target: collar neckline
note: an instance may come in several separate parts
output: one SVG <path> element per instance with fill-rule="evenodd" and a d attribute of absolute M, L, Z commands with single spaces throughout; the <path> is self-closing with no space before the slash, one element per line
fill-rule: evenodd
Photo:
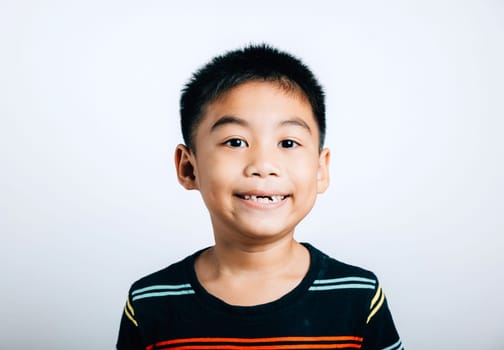
<path fill-rule="evenodd" d="M 287 307 L 292 304 L 308 292 L 308 288 L 313 284 L 319 269 L 320 261 L 320 255 L 316 253 L 316 249 L 308 243 L 301 243 L 308 251 L 310 255 L 310 264 L 307 272 L 300 282 L 291 290 L 279 298 L 275 300 L 262 304 L 250 306 L 242 306 L 232 305 L 215 296 L 210 293 L 202 286 L 197 277 L 194 265 L 197 257 L 209 247 L 200 250 L 188 257 L 187 264 L 187 270 L 189 277 L 189 281 L 195 292 L 198 302 L 206 306 L 224 313 L 230 313 L 237 316 L 258 316 L 271 314 L 272 311 Z"/>

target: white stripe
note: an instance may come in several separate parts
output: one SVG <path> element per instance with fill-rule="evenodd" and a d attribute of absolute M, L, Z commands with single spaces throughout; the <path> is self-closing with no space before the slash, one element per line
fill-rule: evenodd
<path fill-rule="evenodd" d="M 138 294 L 146 291 L 159 290 L 164 290 L 162 289 L 169 290 L 173 290 L 186 288 L 190 288 L 192 286 L 189 284 L 182 284 L 178 285 L 156 285 L 143 288 L 132 291 L 132 295 Z"/>
<path fill-rule="evenodd" d="M 374 289 L 374 286 L 367 284 L 341 284 L 337 285 L 317 286 L 312 286 L 308 289 L 311 291 L 333 290 L 338 289 Z"/>
<path fill-rule="evenodd" d="M 133 297 L 132 300 L 134 301 L 139 299 L 155 297 L 170 296 L 185 295 L 192 294 L 196 293 L 191 289 L 188 290 L 174 291 L 162 292 L 158 292 L 146 293 L 139 295 Z"/>
<path fill-rule="evenodd" d="M 403 348 L 401 342 L 400 338 L 396 343 L 388 347 L 381 349 L 382 350 L 394 350 L 392 349 L 401 350 Z M 401 346 L 398 348 L 396 347 Z"/>
<path fill-rule="evenodd" d="M 376 281 L 372 279 L 365 278 L 359 277 L 344 277 L 346 278 L 326 279 L 320 280 L 316 280 L 315 279 L 314 284 L 329 284 L 345 282 L 360 282 L 376 284 Z"/>

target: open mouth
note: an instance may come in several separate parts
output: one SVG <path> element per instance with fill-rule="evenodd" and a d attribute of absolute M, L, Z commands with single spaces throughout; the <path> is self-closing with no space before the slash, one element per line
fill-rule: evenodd
<path fill-rule="evenodd" d="M 280 202 L 284 200 L 290 196 L 286 195 L 237 195 L 240 199 L 248 200 L 259 203 L 263 203 L 267 204 Z"/>

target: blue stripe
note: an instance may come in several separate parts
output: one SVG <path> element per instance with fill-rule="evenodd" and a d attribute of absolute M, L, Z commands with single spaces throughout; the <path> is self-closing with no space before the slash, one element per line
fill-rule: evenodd
<path fill-rule="evenodd" d="M 396 343 L 388 347 L 381 349 L 382 350 L 392 350 L 394 349 L 399 350 L 403 348 L 401 342 L 400 338 Z"/>
<path fill-rule="evenodd" d="M 155 290 L 174 290 L 186 288 L 190 288 L 192 286 L 189 284 L 182 284 L 178 285 L 156 285 L 143 288 L 132 291 L 132 295 L 135 295 L 143 292 Z"/>
<path fill-rule="evenodd" d="M 146 293 L 139 295 L 133 297 L 132 300 L 133 301 L 145 298 L 159 297 L 168 296 L 187 295 L 196 293 L 191 289 L 187 290 L 175 291 L 159 292 Z"/>
<path fill-rule="evenodd" d="M 326 279 L 320 280 L 316 280 L 315 279 L 314 284 L 329 284 L 347 282 L 360 282 L 376 284 L 376 280 L 360 277 L 344 277 L 346 278 Z"/>
<path fill-rule="evenodd" d="M 337 285 L 316 286 L 312 286 L 308 289 L 311 291 L 334 290 L 337 289 L 372 289 L 376 288 L 372 285 L 368 284 L 339 284 Z"/>

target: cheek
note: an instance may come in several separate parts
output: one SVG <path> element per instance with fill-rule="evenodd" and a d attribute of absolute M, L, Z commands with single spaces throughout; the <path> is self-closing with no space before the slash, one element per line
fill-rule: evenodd
<path fill-rule="evenodd" d="M 291 175 L 291 178 L 308 183 L 316 181 L 317 177 L 318 163 L 317 161 L 313 161 L 313 157 L 297 156 L 299 157 L 292 157 L 289 161 L 289 171 Z"/>
<path fill-rule="evenodd" d="M 220 191 L 224 191 L 226 187 L 229 187 L 230 181 L 235 175 L 238 168 L 235 162 L 230 162 L 225 159 L 220 159 L 209 154 L 204 156 L 206 157 L 198 164 L 199 174 L 200 175 L 199 180 L 200 190 L 213 196 L 218 196 Z"/>

